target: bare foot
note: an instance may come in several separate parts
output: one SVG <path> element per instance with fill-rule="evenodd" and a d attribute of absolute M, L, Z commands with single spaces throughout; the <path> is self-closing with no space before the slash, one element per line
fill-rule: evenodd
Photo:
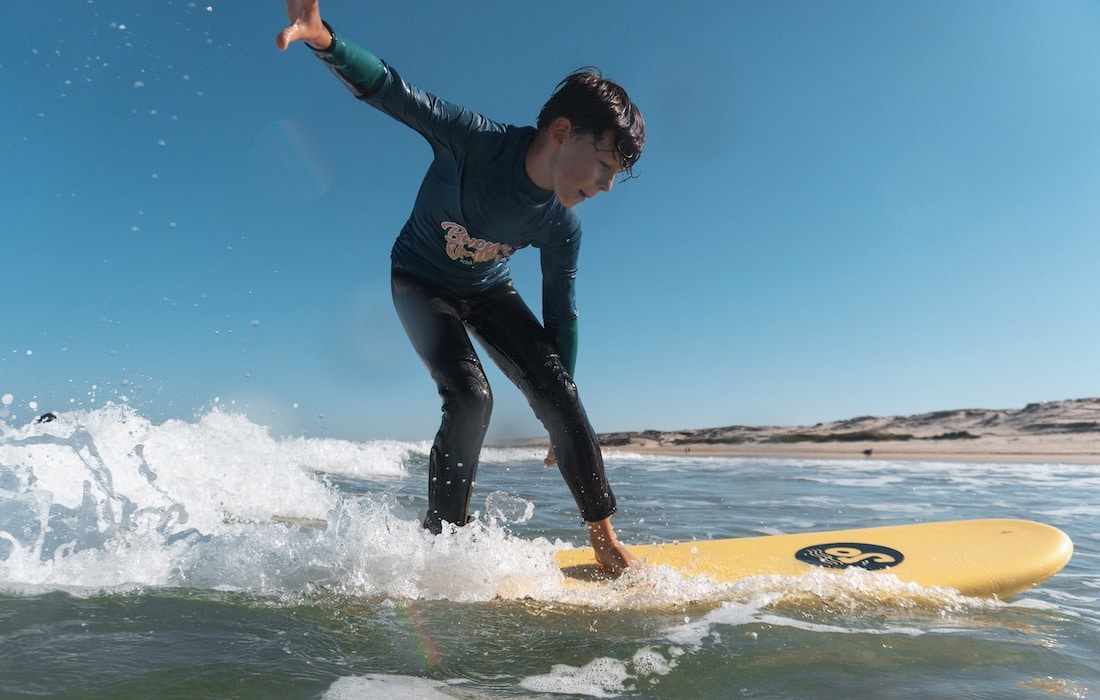
<path fill-rule="evenodd" d="M 642 567 L 642 562 L 631 553 L 629 549 L 619 542 L 611 526 L 609 518 L 603 520 L 588 523 L 590 538 L 598 564 L 610 570 L 616 577 L 629 569 L 638 569 Z"/>

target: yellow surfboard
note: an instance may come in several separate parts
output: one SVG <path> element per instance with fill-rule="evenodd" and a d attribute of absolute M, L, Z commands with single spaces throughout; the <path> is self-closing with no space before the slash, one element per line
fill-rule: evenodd
<path fill-rule="evenodd" d="M 755 575 L 782 575 L 796 577 L 822 568 L 839 572 L 852 567 L 889 573 L 906 582 L 954 589 L 967 596 L 1007 598 L 1036 586 L 1061 570 L 1073 555 L 1071 538 L 1055 527 L 1031 521 L 1007 519 L 986 519 L 915 524 L 823 532 L 631 546 L 630 550 L 650 565 L 667 565 L 687 576 L 707 576 L 720 583 L 731 583 Z M 555 556 L 565 575 L 574 578 L 596 581 L 605 576 L 590 548 L 560 550 Z"/>

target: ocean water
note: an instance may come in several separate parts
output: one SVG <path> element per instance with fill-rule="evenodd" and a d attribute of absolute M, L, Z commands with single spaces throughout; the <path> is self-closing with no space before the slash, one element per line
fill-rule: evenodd
<path fill-rule="evenodd" d="M 564 483 L 535 450 L 486 449 L 473 502 L 478 521 L 452 534 L 431 538 L 421 530 L 428 444 L 277 437 L 242 416 L 216 409 L 189 422 L 152 423 L 127 406 L 66 413 L 49 423 L 0 426 L 0 697 L 207 698 L 834 698 L 1100 698 L 1100 465 L 753 459 L 609 455 L 608 468 L 621 503 L 615 526 L 625 542 L 703 539 L 968 518 L 1027 518 L 1054 524 L 1073 537 L 1076 553 L 1066 569 L 1039 587 L 1006 602 L 967 598 L 948 590 L 913 588 L 881 574 L 752 579 L 727 587 L 655 567 L 605 586 L 580 588 L 564 583 L 551 559 L 556 548 L 584 544 L 585 535 Z"/>

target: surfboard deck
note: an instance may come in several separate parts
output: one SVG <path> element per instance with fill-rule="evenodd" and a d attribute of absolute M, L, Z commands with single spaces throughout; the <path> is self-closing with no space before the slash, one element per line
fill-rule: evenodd
<path fill-rule="evenodd" d="M 1058 528 L 1032 521 L 1008 519 L 987 519 L 925 523 L 833 531 L 631 546 L 631 551 L 648 565 L 667 565 L 687 576 L 707 576 L 720 583 L 732 583 L 751 576 L 768 575 L 800 576 L 823 567 L 838 572 L 853 567 L 892 574 L 902 581 L 954 589 L 967 596 L 1008 598 L 1038 585 L 1062 569 L 1074 553 L 1071 539 Z M 607 580 L 607 571 L 597 565 L 591 548 L 564 549 L 556 553 L 557 562 L 567 577 L 590 581 Z"/>

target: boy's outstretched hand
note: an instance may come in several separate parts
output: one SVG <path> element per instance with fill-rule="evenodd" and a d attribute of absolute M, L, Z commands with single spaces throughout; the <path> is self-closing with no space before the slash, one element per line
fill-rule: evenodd
<path fill-rule="evenodd" d="M 303 41 L 319 49 L 327 49 L 331 43 L 331 34 L 322 22 L 317 0 L 286 0 L 288 18 L 291 24 L 287 27 L 277 36 L 276 43 L 279 50 L 285 50 L 293 41 Z"/>

